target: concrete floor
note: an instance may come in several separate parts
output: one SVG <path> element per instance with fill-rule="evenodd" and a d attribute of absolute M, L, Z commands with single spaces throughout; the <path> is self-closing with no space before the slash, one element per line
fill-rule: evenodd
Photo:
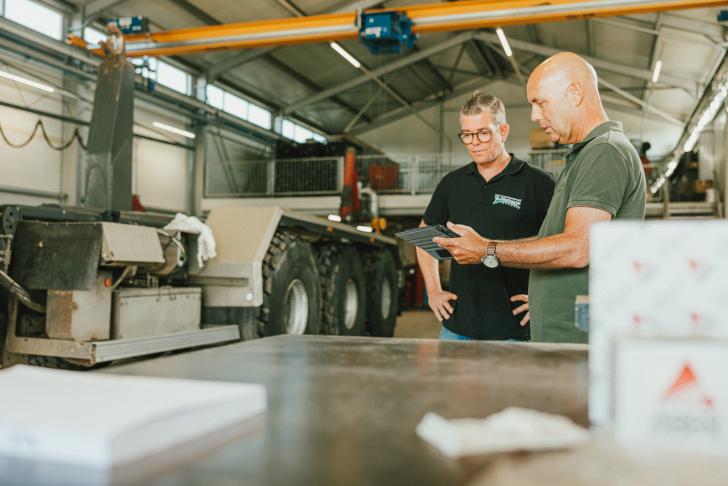
<path fill-rule="evenodd" d="M 394 333 L 395 337 L 406 338 L 438 338 L 441 326 L 434 316 L 431 310 L 422 310 L 409 310 L 403 311 L 401 316 L 398 317 Z"/>

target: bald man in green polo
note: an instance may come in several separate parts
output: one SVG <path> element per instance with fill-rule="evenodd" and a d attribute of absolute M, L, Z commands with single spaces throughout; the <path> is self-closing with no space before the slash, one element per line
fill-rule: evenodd
<path fill-rule="evenodd" d="M 566 166 L 557 180 L 553 198 L 537 238 L 531 240 L 497 241 L 479 235 L 469 227 L 452 223 L 447 225 L 462 237 L 434 240 L 451 252 L 459 264 L 482 264 L 495 269 L 498 265 L 530 269 L 529 302 L 532 341 L 555 342 L 587 342 L 589 336 L 575 328 L 575 298 L 588 292 L 589 230 L 594 223 L 616 219 L 644 220 L 646 204 L 646 183 L 638 154 L 624 133 L 620 122 L 610 121 L 602 105 L 598 89 L 597 74 L 592 66 L 576 54 L 563 52 L 549 58 L 535 69 L 528 80 L 527 96 L 532 109 L 531 118 L 545 130 L 552 142 L 574 145 L 566 158 Z"/>

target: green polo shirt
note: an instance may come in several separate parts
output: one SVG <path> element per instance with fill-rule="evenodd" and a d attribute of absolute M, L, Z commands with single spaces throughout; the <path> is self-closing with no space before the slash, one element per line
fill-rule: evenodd
<path fill-rule="evenodd" d="M 644 219 L 646 204 L 646 183 L 638 153 L 625 135 L 620 122 L 608 121 L 594 128 L 584 140 L 575 144 L 566 157 L 566 166 L 558 178 L 551 203 L 538 235 L 540 238 L 563 233 L 567 209 L 574 207 L 593 207 L 609 212 L 614 219 Z M 588 269 L 530 270 L 529 295 L 532 340 L 546 342 L 587 342 L 589 336 L 575 328 L 575 296 L 588 294 Z"/>

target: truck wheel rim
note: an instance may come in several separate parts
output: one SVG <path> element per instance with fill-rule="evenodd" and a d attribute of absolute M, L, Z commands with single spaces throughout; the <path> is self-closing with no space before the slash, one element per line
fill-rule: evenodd
<path fill-rule="evenodd" d="M 288 311 L 287 319 L 285 329 L 287 334 L 300 335 L 304 335 L 308 317 L 308 297 L 304 283 L 299 279 L 294 279 L 289 285 L 286 292 L 285 300 Z"/>
<path fill-rule="evenodd" d="M 382 282 L 381 295 L 381 308 L 382 318 L 386 318 L 389 316 L 391 307 L 391 288 L 389 280 L 385 278 Z"/>
<path fill-rule="evenodd" d="M 345 302 L 345 312 L 344 321 L 346 329 L 350 330 L 354 327 L 357 315 L 358 305 L 358 297 L 356 284 L 352 279 L 348 279 L 346 283 Z"/>

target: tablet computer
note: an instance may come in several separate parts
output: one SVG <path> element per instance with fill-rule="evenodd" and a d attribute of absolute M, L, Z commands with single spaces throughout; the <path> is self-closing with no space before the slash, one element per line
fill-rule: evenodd
<path fill-rule="evenodd" d="M 437 245 L 431 240 L 435 237 L 455 238 L 460 237 L 460 235 L 448 229 L 445 225 L 437 225 L 425 226 L 411 229 L 396 233 L 395 236 L 408 242 L 422 249 L 439 261 L 447 260 L 453 258 L 449 251 Z"/>

